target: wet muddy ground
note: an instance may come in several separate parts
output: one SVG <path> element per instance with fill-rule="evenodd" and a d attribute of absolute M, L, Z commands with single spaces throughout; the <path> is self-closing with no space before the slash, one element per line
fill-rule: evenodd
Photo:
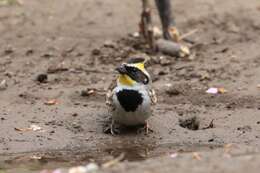
<path fill-rule="evenodd" d="M 68 0 L 46 1 L 25 0 L 10 4 L 0 4 L 0 82 L 5 81 L 0 90 L 0 172 L 38 172 L 43 169 L 84 165 L 90 162 L 104 163 L 125 152 L 125 162 L 101 171 L 110 172 L 170 172 L 174 171 L 179 172 L 232 172 L 241 173 L 245 171 L 257 172 L 259 170 L 260 156 L 258 150 L 260 146 L 260 51 L 260 2 L 256 0 L 228 0 L 215 0 L 173 1 L 177 24 L 183 34 L 195 29 L 199 31 L 189 37 L 190 43 L 186 43 L 191 49 L 193 55 L 189 58 L 176 58 L 158 54 L 149 54 L 139 38 L 129 36 L 138 30 L 138 26 L 141 2 L 113 0 L 108 1 L 86 0 Z M 140 53 L 146 53 L 152 58 L 148 70 L 152 74 L 153 82 L 159 101 L 155 107 L 154 116 L 149 120 L 154 132 L 148 135 L 129 132 L 114 136 L 103 133 L 103 127 L 107 120 L 104 94 L 111 81 L 115 76 L 114 68 L 128 57 Z M 210 87 L 224 88 L 227 92 L 222 94 L 212 95 L 205 92 Z M 42 128 L 35 131 L 27 128 L 32 125 Z M 95 91 L 89 95 L 81 91 Z M 155 16 L 155 25 L 160 26 L 157 18 Z M 153 13 L 157 14 L 154 6 Z"/>

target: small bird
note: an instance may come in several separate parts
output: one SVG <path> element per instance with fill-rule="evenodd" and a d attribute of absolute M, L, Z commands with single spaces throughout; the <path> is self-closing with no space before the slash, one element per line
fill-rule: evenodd
<path fill-rule="evenodd" d="M 123 63 L 118 67 L 116 69 L 119 73 L 117 80 L 113 82 L 110 86 L 106 96 L 106 103 L 109 107 L 109 111 L 111 115 L 112 120 L 110 128 L 110 133 L 114 134 L 114 123 L 121 124 L 127 126 L 145 125 L 146 132 L 148 133 L 149 129 L 148 125 L 147 120 L 152 114 L 151 105 L 154 105 L 157 101 L 157 99 L 154 91 L 151 87 L 151 81 L 149 73 L 145 69 L 145 58 L 131 58 L 127 63 Z"/>

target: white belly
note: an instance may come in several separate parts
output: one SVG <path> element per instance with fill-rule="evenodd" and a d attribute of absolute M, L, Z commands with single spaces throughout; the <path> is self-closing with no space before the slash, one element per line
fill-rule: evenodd
<path fill-rule="evenodd" d="M 128 126 L 135 125 L 145 124 L 147 119 L 152 115 L 151 107 L 151 101 L 149 96 L 146 90 L 142 90 L 144 91 L 138 91 L 142 94 L 143 100 L 142 104 L 140 104 L 134 112 L 128 111 L 128 112 L 124 110 L 124 109 L 120 104 L 116 97 L 116 94 L 114 94 L 113 99 L 115 107 L 115 109 L 112 114 L 112 119 L 116 122 L 125 125 L 130 125 Z"/>

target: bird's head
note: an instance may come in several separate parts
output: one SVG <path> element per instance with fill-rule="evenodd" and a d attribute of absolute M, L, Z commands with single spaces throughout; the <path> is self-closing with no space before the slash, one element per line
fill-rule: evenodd
<path fill-rule="evenodd" d="M 126 62 L 128 63 L 123 63 L 118 67 L 115 69 L 119 72 L 119 76 L 118 80 L 119 84 L 128 86 L 132 86 L 137 84 L 141 84 L 146 85 L 149 83 L 150 79 L 150 77 L 148 73 L 145 68 L 145 59 L 143 58 L 133 58 Z"/>

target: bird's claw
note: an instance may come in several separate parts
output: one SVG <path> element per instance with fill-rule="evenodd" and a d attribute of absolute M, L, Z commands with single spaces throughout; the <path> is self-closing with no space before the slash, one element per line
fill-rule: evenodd
<path fill-rule="evenodd" d="M 144 127 L 141 128 L 137 130 L 137 133 L 141 133 L 145 131 L 145 134 L 148 135 L 149 133 L 153 133 L 154 132 L 153 128 L 152 130 L 147 122 L 144 126 Z"/>
<path fill-rule="evenodd" d="M 117 127 L 116 127 L 114 122 L 110 122 L 112 123 L 107 127 L 105 127 L 103 131 L 105 132 L 103 133 L 114 135 L 120 134 L 120 129 Z"/>

